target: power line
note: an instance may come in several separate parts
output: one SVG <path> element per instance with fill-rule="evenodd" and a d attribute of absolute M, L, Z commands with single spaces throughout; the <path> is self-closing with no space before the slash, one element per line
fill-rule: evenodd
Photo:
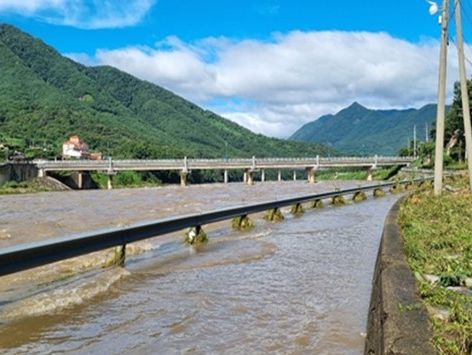
<path fill-rule="evenodd" d="M 457 50 L 457 44 L 455 40 L 451 37 L 448 37 L 450 43 L 452 43 L 456 48 Z M 465 60 L 472 66 L 472 59 L 468 59 L 470 58 L 465 55 L 464 56 Z M 469 49 L 468 45 L 467 47 L 466 45 L 467 49 Z"/>

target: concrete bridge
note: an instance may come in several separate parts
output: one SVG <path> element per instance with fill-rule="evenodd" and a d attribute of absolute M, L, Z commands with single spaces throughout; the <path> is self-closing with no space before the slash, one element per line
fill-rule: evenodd
<path fill-rule="evenodd" d="M 34 163 L 37 167 L 39 176 L 45 176 L 48 171 L 74 171 L 79 172 L 98 171 L 105 172 L 108 176 L 108 188 L 112 189 L 112 176 L 119 171 L 180 171 L 181 185 L 186 186 L 191 170 L 223 170 L 225 184 L 229 182 L 228 170 L 244 170 L 244 183 L 252 185 L 254 181 L 254 172 L 261 172 L 261 181 L 265 181 L 265 170 L 270 169 L 278 170 L 278 181 L 282 179 L 281 169 L 289 169 L 294 171 L 293 179 L 297 178 L 297 170 L 303 170 L 307 172 L 308 182 L 316 183 L 316 171 L 321 169 L 345 167 L 365 167 L 368 171 L 368 181 L 372 180 L 372 171 L 378 167 L 403 166 L 409 165 L 415 158 L 409 157 L 384 157 L 380 156 L 368 157 L 321 157 L 317 156 L 312 158 L 276 158 L 228 159 L 196 159 L 142 160 L 87 160 L 67 160 L 63 161 L 35 160 Z"/>

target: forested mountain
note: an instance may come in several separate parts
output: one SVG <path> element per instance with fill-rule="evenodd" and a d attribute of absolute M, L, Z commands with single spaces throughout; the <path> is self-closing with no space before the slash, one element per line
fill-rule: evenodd
<path fill-rule="evenodd" d="M 413 138 L 413 128 L 416 124 L 418 140 L 425 140 L 426 132 L 426 124 L 430 129 L 436 117 L 436 105 L 427 105 L 419 109 L 395 110 L 372 110 L 365 107 L 356 102 L 334 115 L 326 115 L 317 120 L 304 125 L 289 138 L 298 141 L 317 142 L 350 154 L 364 154 L 397 155 L 401 147 L 407 146 L 408 140 Z"/>
<path fill-rule="evenodd" d="M 10 25 L 1 24 L 0 32 L 0 143 L 13 139 L 49 149 L 58 154 L 63 141 L 71 134 L 78 134 L 95 150 L 118 157 L 135 158 L 223 157 L 276 156 L 309 156 L 334 154 L 333 150 L 319 145 L 269 138 L 252 132 L 207 110 L 201 108 L 163 88 L 137 78 L 111 67 L 86 67 L 60 55 L 57 51 L 38 40 Z"/>

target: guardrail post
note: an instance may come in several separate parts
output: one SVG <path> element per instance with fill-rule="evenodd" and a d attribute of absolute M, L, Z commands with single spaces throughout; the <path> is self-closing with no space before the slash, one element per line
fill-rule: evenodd
<path fill-rule="evenodd" d="M 359 202 L 363 201 L 367 199 L 367 195 L 362 191 L 358 191 L 353 195 L 352 200 L 355 202 Z"/>
<path fill-rule="evenodd" d="M 206 233 L 205 233 L 200 225 L 197 226 L 189 229 L 187 233 L 185 235 L 185 243 L 190 245 L 194 245 L 203 244 L 208 242 L 208 237 Z"/>
<path fill-rule="evenodd" d="M 278 182 L 281 182 L 282 180 L 282 174 L 280 168 L 278 171 Z"/>
<path fill-rule="evenodd" d="M 280 209 L 278 208 L 272 208 L 274 209 L 269 209 L 266 213 L 263 218 L 268 221 L 280 221 L 284 220 L 284 217 Z"/>
<path fill-rule="evenodd" d="M 237 217 L 233 218 L 232 223 L 232 225 L 233 229 L 241 231 L 246 230 L 247 230 L 254 227 L 254 222 L 247 216 L 249 215 L 244 215 Z"/>
<path fill-rule="evenodd" d="M 380 188 L 375 188 L 373 192 L 373 196 L 376 198 L 382 197 L 385 196 L 385 192 L 382 188 L 378 187 Z"/>
<path fill-rule="evenodd" d="M 318 200 L 314 200 L 310 205 L 311 208 L 323 208 L 324 206 L 323 201 L 320 199 L 316 199 Z"/>
<path fill-rule="evenodd" d="M 297 203 L 291 207 L 291 213 L 296 216 L 302 215 L 305 212 L 302 204 L 301 203 Z"/>
<path fill-rule="evenodd" d="M 112 258 L 106 261 L 104 266 L 102 267 L 107 268 L 113 266 L 115 266 L 124 267 L 125 263 L 126 253 L 126 244 L 118 246 L 117 246 L 113 248 L 113 254 Z"/>
<path fill-rule="evenodd" d="M 336 206 L 341 206 L 346 204 L 344 197 L 341 195 L 335 195 L 337 196 L 333 196 L 331 200 L 331 203 Z"/>
<path fill-rule="evenodd" d="M 410 181 L 405 184 L 405 189 L 407 190 L 411 190 L 415 188 L 415 185 L 413 181 Z"/>
<path fill-rule="evenodd" d="M 393 194 L 400 193 L 402 190 L 402 186 L 401 184 L 397 182 L 398 183 L 396 183 L 390 188 L 390 192 Z"/>

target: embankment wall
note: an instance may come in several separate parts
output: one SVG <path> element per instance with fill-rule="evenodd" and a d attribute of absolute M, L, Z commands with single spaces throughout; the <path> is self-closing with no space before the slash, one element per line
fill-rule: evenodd
<path fill-rule="evenodd" d="M 428 318 L 427 312 L 420 298 L 414 277 L 407 262 L 398 222 L 401 200 L 394 205 L 386 219 L 376 265 L 373 282 L 373 287 L 369 312 L 365 354 L 435 354 L 436 352 L 431 342 L 432 336 L 431 325 Z"/>

